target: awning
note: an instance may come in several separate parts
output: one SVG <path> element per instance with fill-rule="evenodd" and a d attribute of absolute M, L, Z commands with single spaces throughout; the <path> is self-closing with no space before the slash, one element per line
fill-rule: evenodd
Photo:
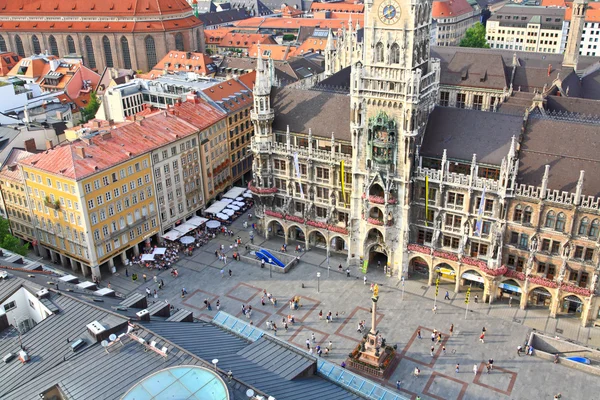
<path fill-rule="evenodd" d="M 186 223 L 183 224 L 178 226 L 177 225 L 174 229 L 185 234 L 195 229 L 196 227 L 196 226 Z"/>
<path fill-rule="evenodd" d="M 213 204 L 203 212 L 205 213 L 212 214 L 216 214 L 220 212 L 223 208 L 225 208 L 228 203 L 227 203 L 219 201 Z"/>
<path fill-rule="evenodd" d="M 238 201 L 242 201 L 245 199 L 242 197 L 236 197 L 235 200 Z"/>
<path fill-rule="evenodd" d="M 183 233 L 178 231 L 179 230 L 172 229 L 174 230 L 171 230 L 162 235 L 162 238 L 166 239 L 170 241 L 174 241 L 178 239 L 179 237 L 183 236 Z"/>
<path fill-rule="evenodd" d="M 67 275 L 60 278 L 59 279 L 63 282 L 71 283 L 71 282 L 75 283 L 77 282 L 79 278 L 77 276 L 71 275 Z"/>
<path fill-rule="evenodd" d="M 499 286 L 501 288 L 510 291 L 518 293 L 520 293 L 522 292 L 519 286 L 512 285 L 505 283 L 500 283 Z"/>
<path fill-rule="evenodd" d="M 152 254 L 143 254 L 141 258 L 142 261 L 153 261 L 154 259 L 154 255 Z"/>
<path fill-rule="evenodd" d="M 211 220 L 206 223 L 206 227 L 210 229 L 215 229 L 220 227 L 221 225 L 221 223 L 219 221 Z"/>
<path fill-rule="evenodd" d="M 205 223 L 209 219 L 197 216 L 195 216 L 184 223 L 192 225 L 196 227 L 197 227 Z"/>
<path fill-rule="evenodd" d="M 533 293 L 544 296 L 548 297 L 552 297 L 552 295 L 546 290 L 538 288 L 537 288 L 533 290 Z"/>
<path fill-rule="evenodd" d="M 467 273 L 463 273 L 461 277 L 464 279 L 477 282 L 484 283 L 484 278 L 478 275 L 466 272 Z"/>
<path fill-rule="evenodd" d="M 227 198 L 234 199 L 242 194 L 243 194 L 246 189 L 239 187 L 232 187 L 228 192 L 223 195 L 223 197 Z"/>
<path fill-rule="evenodd" d="M 155 255 L 161 255 L 165 254 L 167 249 L 165 248 L 155 248 L 152 254 Z"/>
<path fill-rule="evenodd" d="M 438 272 L 442 274 L 449 275 L 455 275 L 455 274 L 454 270 L 446 268 L 439 268 L 439 267 L 435 270 Z"/>

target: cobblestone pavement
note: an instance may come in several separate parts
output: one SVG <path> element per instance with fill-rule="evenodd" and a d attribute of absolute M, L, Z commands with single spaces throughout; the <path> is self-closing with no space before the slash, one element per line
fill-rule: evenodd
<path fill-rule="evenodd" d="M 374 269 L 367 272 L 367 281 L 380 284 L 378 308 L 378 328 L 389 344 L 397 344 L 399 361 L 388 380 L 379 382 L 395 389 L 397 379 L 402 382 L 400 391 L 414 399 L 418 393 L 422 399 L 551 399 L 559 391 L 565 400 L 597 397 L 593 376 L 534 357 L 517 356 L 517 345 L 523 344 L 532 328 L 554 335 L 557 329 L 562 329 L 562 336 L 595 347 L 600 347 L 599 328 L 580 328 L 578 320 L 566 318 L 551 319 L 546 310 L 523 310 L 503 304 L 470 304 L 465 320 L 464 293 L 450 293 L 451 300 L 442 300 L 446 287 L 440 287 L 437 314 L 432 312 L 435 287 L 427 287 L 426 281 L 407 280 L 403 290 L 400 282 Z M 228 263 L 222 278 L 223 263 L 216 258 L 214 252 L 222 242 L 227 249 L 234 238 L 220 237 L 178 262 L 179 278 L 172 278 L 167 271 L 159 275 L 167 286 L 159 292 L 159 300 L 168 300 L 173 304 L 193 311 L 196 317 L 212 318 L 216 312 L 216 301 L 220 300 L 221 310 L 240 317 L 242 304 L 253 306 L 252 322 L 265 330 L 268 319 L 278 324 L 278 337 L 305 349 L 305 341 L 314 333 L 317 342 L 324 346 L 331 340 L 334 348 L 327 358 L 332 362 L 341 363 L 359 342 L 361 336 L 356 330 L 358 321 L 365 320 L 370 324 L 371 293 L 358 270 L 352 270 L 350 279 L 336 267 L 344 262 L 343 257 L 333 256 L 328 261 L 323 250 L 314 249 L 302 254 L 300 263 L 285 274 L 273 272 L 271 278 L 269 269 L 236 261 Z M 124 295 L 156 286 L 149 272 L 147 284 L 132 281 L 125 277 L 122 266 L 115 275 L 104 278 L 115 290 Z M 294 312 L 297 323 L 285 331 L 281 322 L 290 312 L 287 302 L 296 295 L 301 297 L 302 308 Z M 432 358 L 430 354 L 431 341 L 430 335 L 433 328 L 443 332 L 446 355 L 438 345 Z M 260 304 L 263 288 L 278 299 L 277 306 Z M 254 242 L 272 250 L 280 249 L 282 240 L 276 239 L 261 243 L 257 236 Z M 250 233 L 241 227 L 242 221 L 238 220 L 231 229 L 246 242 Z M 339 314 L 331 324 L 319 319 L 318 312 Z M 494 358 L 494 369 L 491 374 L 486 374 L 485 361 Z M 487 329 L 485 344 L 478 340 L 483 326 Z M 203 305 L 206 298 L 212 302 L 213 310 L 208 312 Z M 415 367 L 421 368 L 421 375 L 417 378 L 411 375 Z M 181 298 L 181 287 L 187 288 L 188 296 Z M 134 267 L 128 271 L 141 273 L 142 268 Z M 454 333 L 450 337 L 448 328 L 454 323 Z M 422 339 L 417 339 L 417 329 L 421 329 Z M 460 372 L 455 372 L 455 365 L 460 363 Z M 317 271 L 322 274 L 317 283 Z M 229 268 L 233 275 L 228 277 Z"/>

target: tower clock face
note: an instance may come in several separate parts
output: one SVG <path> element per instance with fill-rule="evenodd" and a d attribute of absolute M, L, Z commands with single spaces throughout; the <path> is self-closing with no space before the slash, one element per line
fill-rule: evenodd
<path fill-rule="evenodd" d="M 382 2 L 379 8 L 379 17 L 381 21 L 385 24 L 393 24 L 399 20 L 401 12 L 401 10 L 397 2 L 392 0 L 386 0 Z"/>

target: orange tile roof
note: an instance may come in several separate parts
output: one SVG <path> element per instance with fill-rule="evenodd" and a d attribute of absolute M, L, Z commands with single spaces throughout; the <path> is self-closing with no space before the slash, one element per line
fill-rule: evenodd
<path fill-rule="evenodd" d="M 206 30 L 204 31 L 205 37 L 205 43 L 208 44 L 219 44 L 226 35 L 234 29 L 235 28 L 229 27 L 231 28 L 223 28 Z"/>
<path fill-rule="evenodd" d="M 462 15 L 473 11 L 473 9 L 469 3 L 465 0 L 434 0 L 432 7 L 432 18 L 437 19 L 447 17 L 452 17 Z"/>
<path fill-rule="evenodd" d="M 202 53 L 179 51 L 172 50 L 167 54 L 156 64 L 151 72 L 155 72 L 158 75 L 162 74 L 164 70 L 171 72 L 176 72 L 180 71 L 189 72 L 194 72 L 198 74 L 203 74 L 210 75 L 216 73 L 216 68 L 212 59 L 208 56 Z M 210 70 L 207 65 L 213 65 Z"/>
<path fill-rule="evenodd" d="M 11 69 L 7 76 L 18 76 L 36 79 L 44 75 L 45 71 L 49 69 L 48 60 L 57 59 L 57 57 L 53 56 L 47 56 L 46 58 L 40 57 L 23 58 Z"/>
<path fill-rule="evenodd" d="M 181 30 L 202 25 L 202 22 L 197 18 L 192 16 L 182 18 L 153 21 L 134 22 L 130 21 L 110 21 L 102 22 L 86 21 L 87 22 L 60 21 L 0 21 L 0 30 L 11 31 L 21 31 L 32 32 L 30 31 L 65 33 L 72 32 L 76 33 L 81 32 L 157 32 L 177 30 Z"/>
<path fill-rule="evenodd" d="M 218 104 L 229 113 L 238 111 L 252 105 L 253 104 L 252 93 L 245 85 L 235 79 L 230 79 L 226 81 L 203 90 L 203 94 Z"/>
<path fill-rule="evenodd" d="M 24 0 L 20 1 L 10 0 L 0 0 L 0 9 L 3 15 L 7 15 L 54 16 L 109 16 L 113 17 L 122 16 L 157 16 L 193 11 L 186 0 L 136 0 L 114 1 L 79 0 Z"/>
<path fill-rule="evenodd" d="M 336 29 L 340 29 L 344 26 L 348 27 L 348 20 L 336 19 L 297 18 L 272 18 L 254 17 L 244 20 L 239 21 L 235 24 L 237 28 L 252 28 L 275 29 L 300 29 L 300 27 L 313 27 L 327 29 L 327 28 Z M 359 21 L 364 27 L 362 15 L 353 15 L 352 18 L 353 24 Z"/>
<path fill-rule="evenodd" d="M 178 103 L 170 110 L 179 118 L 196 127 L 200 131 L 210 127 L 225 118 L 226 114 L 217 108 L 209 104 L 208 102 L 197 95 L 189 94 L 186 102 Z"/>
<path fill-rule="evenodd" d="M 310 9 L 311 12 L 318 11 L 327 10 L 325 11 L 343 12 L 364 13 L 364 4 L 351 2 L 342 1 L 342 2 L 323 3 L 315 2 L 312 3 Z"/>
<path fill-rule="evenodd" d="M 256 78 L 256 72 L 254 69 L 253 71 L 243 74 L 239 76 L 238 81 L 245 85 L 249 90 L 253 90 L 254 85 Z"/>
<path fill-rule="evenodd" d="M 113 129 L 109 128 L 105 131 L 111 135 L 99 134 L 88 139 L 80 139 L 56 147 L 41 153 L 33 155 L 22 160 L 18 163 L 71 179 L 80 180 L 146 153 L 178 139 L 194 134 L 198 129 L 184 120 L 166 111 L 160 111 L 135 122 L 125 122 Z"/>
<path fill-rule="evenodd" d="M 276 44 L 271 45 L 261 44 L 260 47 L 261 52 L 264 56 L 266 52 L 271 52 L 269 56 L 264 58 L 270 58 L 276 61 L 283 61 L 287 60 L 290 55 L 295 52 L 297 48 L 286 45 L 282 45 Z M 258 45 L 254 45 L 249 49 L 248 56 L 256 59 L 258 56 Z"/>
<path fill-rule="evenodd" d="M 327 45 L 327 38 L 319 37 L 308 37 L 295 51 L 291 56 L 302 56 L 303 54 L 312 53 L 310 52 L 316 53 L 320 51 L 324 51 Z M 334 44 L 336 41 L 334 38 Z"/>
<path fill-rule="evenodd" d="M 0 176 L 4 179 L 9 179 L 15 181 L 20 181 L 22 177 L 20 172 L 18 168 L 14 168 L 19 161 L 30 156 L 35 154 L 22 149 L 17 148 L 13 148 L 5 161 L 4 166 L 0 172 Z"/>
<path fill-rule="evenodd" d="M 0 76 L 4 77 L 8 74 L 13 67 L 22 59 L 22 57 L 13 52 L 5 52 L 0 54 Z"/>
<path fill-rule="evenodd" d="M 283 7 L 278 11 L 282 14 L 283 18 L 293 18 L 301 16 L 303 13 L 302 11 L 291 6 L 285 5 L 287 6 Z"/>
<path fill-rule="evenodd" d="M 567 3 L 567 0 L 542 0 L 540 5 L 543 6 L 548 6 L 565 7 Z"/>
<path fill-rule="evenodd" d="M 600 22 L 600 2 L 593 2 L 589 1 L 587 5 L 585 16 L 585 22 Z M 570 21 L 572 16 L 572 3 L 567 3 L 565 11 L 565 20 Z"/>
<path fill-rule="evenodd" d="M 236 33 L 230 32 L 225 35 L 222 39 L 219 45 L 220 47 L 231 48 L 244 48 L 248 49 L 252 47 L 252 45 L 259 43 L 262 44 L 278 44 L 270 35 L 266 34 L 258 34 Z"/>

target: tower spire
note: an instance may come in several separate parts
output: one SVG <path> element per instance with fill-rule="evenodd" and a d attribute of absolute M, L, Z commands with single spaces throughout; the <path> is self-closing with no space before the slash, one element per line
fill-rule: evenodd
<path fill-rule="evenodd" d="M 588 0 L 574 0 L 571 6 L 572 10 L 569 34 L 563 58 L 563 66 L 568 67 L 577 68 L 581 39 L 583 30 L 585 23 L 585 13 L 587 6 Z"/>

